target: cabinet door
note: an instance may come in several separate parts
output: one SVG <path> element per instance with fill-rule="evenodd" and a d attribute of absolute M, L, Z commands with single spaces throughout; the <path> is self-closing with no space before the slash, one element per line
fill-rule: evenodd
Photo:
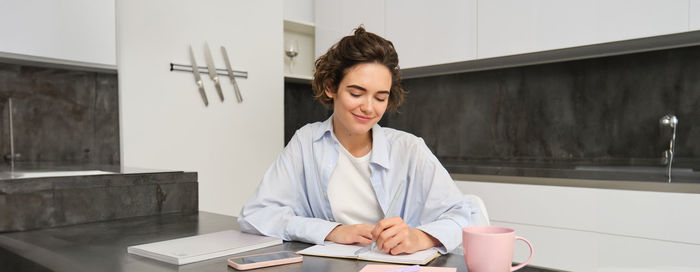
<path fill-rule="evenodd" d="M 56 62 L 66 61 L 70 63 L 75 62 L 84 62 L 88 66 L 95 64 L 99 66 L 109 66 L 116 69 L 115 5 L 114 0 L 94 0 L 90 1 L 70 0 L 24 0 L 22 1 L 3 1 L 0 10 L 0 36 L 2 40 L 0 44 L 0 53 L 8 53 L 12 56 L 22 55 L 27 56 L 52 59 Z"/>
<path fill-rule="evenodd" d="M 385 30 L 387 39 L 392 41 L 399 55 L 401 68 L 408 68 L 476 59 L 477 0 L 452 0 L 435 2 L 418 0 L 386 0 L 385 11 Z"/>
<path fill-rule="evenodd" d="M 354 1 L 332 0 L 315 1 L 315 59 L 326 53 L 329 48 L 343 37 L 352 34 L 354 29 L 363 24 L 366 30 L 382 36 L 384 35 L 384 2 L 375 0 L 360 0 Z"/>
<path fill-rule="evenodd" d="M 617 0 L 594 0 L 584 1 L 562 0 L 491 0 L 478 2 L 478 58 L 484 58 L 540 51 L 585 45 L 645 37 L 688 31 L 688 1 L 644 0 L 637 1 Z"/>
<path fill-rule="evenodd" d="M 689 0 L 689 31 L 700 30 L 700 0 Z"/>

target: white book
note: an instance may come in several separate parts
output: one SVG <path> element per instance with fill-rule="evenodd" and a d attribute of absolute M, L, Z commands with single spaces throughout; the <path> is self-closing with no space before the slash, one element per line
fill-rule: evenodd
<path fill-rule="evenodd" d="M 127 247 L 128 253 L 142 256 L 174 264 L 181 265 L 248 251 L 270 246 L 277 245 L 282 243 L 282 239 L 258 235 L 243 233 L 236 230 L 229 230 L 219 232 L 182 238 Z"/>
<path fill-rule="evenodd" d="M 316 245 L 297 252 L 298 254 L 327 257 L 345 258 L 369 261 L 394 263 L 409 264 L 419 264 L 424 265 L 440 255 L 438 251 L 433 248 L 427 249 L 410 254 L 391 255 L 377 250 L 359 250 L 364 248 L 367 246 L 355 245 L 351 245 L 339 244 L 331 242 L 327 242 L 322 245 Z"/>

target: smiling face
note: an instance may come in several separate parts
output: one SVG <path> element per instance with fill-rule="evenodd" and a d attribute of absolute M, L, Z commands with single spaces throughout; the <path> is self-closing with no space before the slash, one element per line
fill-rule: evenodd
<path fill-rule="evenodd" d="M 334 114 L 333 115 L 333 124 L 334 132 L 339 139 L 350 137 L 362 137 L 369 136 L 370 129 L 381 119 L 387 108 L 392 81 L 391 73 L 387 67 L 378 63 L 361 63 L 348 68 L 335 93 L 329 90 L 325 91 L 327 95 L 333 99 Z"/>

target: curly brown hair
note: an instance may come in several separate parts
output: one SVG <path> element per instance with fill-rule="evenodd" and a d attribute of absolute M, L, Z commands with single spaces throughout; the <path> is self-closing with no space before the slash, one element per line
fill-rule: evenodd
<path fill-rule="evenodd" d="M 344 37 L 330 48 L 327 53 L 322 56 L 315 61 L 315 71 L 312 86 L 314 97 L 324 105 L 330 107 L 333 103 L 333 99 L 326 94 L 324 90 L 329 90 L 334 93 L 337 92 L 339 85 L 349 68 L 361 63 L 378 63 L 387 67 L 391 73 L 392 81 L 387 108 L 390 111 L 395 111 L 403 103 L 405 91 L 400 85 L 400 70 L 398 66 L 398 56 L 392 43 L 389 41 L 373 33 L 366 31 L 362 25 L 354 30 L 354 34 L 349 36 Z"/>

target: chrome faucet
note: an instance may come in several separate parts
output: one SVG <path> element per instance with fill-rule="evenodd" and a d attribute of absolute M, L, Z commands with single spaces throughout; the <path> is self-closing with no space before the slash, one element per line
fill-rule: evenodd
<path fill-rule="evenodd" d="M 20 154 L 15 153 L 14 146 L 13 116 L 12 105 L 12 98 L 8 98 L 8 102 L 9 124 L 9 133 L 10 153 L 6 155 L 5 154 L 5 159 L 9 161 L 10 165 L 11 171 L 14 171 L 15 161 L 16 158 L 19 158 Z"/>
<path fill-rule="evenodd" d="M 660 125 L 664 126 L 668 126 L 672 128 L 672 136 L 669 142 L 669 149 L 663 152 L 663 157 L 667 165 L 667 170 L 668 182 L 671 183 L 671 172 L 675 149 L 676 129 L 678 123 L 678 119 L 675 115 L 667 114 L 662 117 L 659 121 Z"/>

